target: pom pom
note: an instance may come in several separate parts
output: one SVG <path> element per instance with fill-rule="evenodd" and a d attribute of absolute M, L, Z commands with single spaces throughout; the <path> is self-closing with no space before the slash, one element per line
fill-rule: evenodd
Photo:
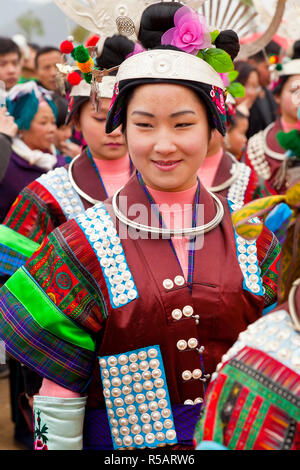
<path fill-rule="evenodd" d="M 281 147 L 288 151 L 292 151 L 292 154 L 296 156 L 299 160 L 300 156 L 300 135 L 299 131 L 296 129 L 286 133 L 279 131 L 276 135 L 277 140 Z"/>
<path fill-rule="evenodd" d="M 79 73 L 75 71 L 68 75 L 67 79 L 70 84 L 70 85 L 74 86 L 78 85 L 81 81 L 81 77 Z"/>
<path fill-rule="evenodd" d="M 77 65 L 80 70 L 84 73 L 88 73 L 91 72 L 94 66 L 94 62 L 92 58 L 88 58 L 90 59 L 86 62 L 84 63 L 77 62 Z"/>
<path fill-rule="evenodd" d="M 85 63 L 89 61 L 90 57 L 90 55 L 88 51 L 83 45 L 80 45 L 76 47 L 74 51 L 74 57 L 77 62 L 81 63 Z"/>
<path fill-rule="evenodd" d="M 85 81 L 89 84 L 90 84 L 92 79 L 92 73 L 85 73 L 83 74 Z"/>
<path fill-rule="evenodd" d="M 275 69 L 278 71 L 282 71 L 283 69 L 283 65 L 279 63 L 279 64 L 276 65 Z"/>
<path fill-rule="evenodd" d="M 63 41 L 60 45 L 60 49 L 63 54 L 70 54 L 74 49 L 74 47 L 71 41 L 65 40 L 67 41 Z"/>
<path fill-rule="evenodd" d="M 88 47 L 95 47 L 97 44 L 100 38 L 100 36 L 95 34 L 88 38 L 86 42 L 85 41 L 85 46 Z"/>

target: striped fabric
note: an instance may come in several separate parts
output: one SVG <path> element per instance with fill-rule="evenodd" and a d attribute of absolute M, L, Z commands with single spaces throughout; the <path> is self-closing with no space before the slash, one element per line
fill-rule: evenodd
<path fill-rule="evenodd" d="M 40 326 L 34 318 L 9 290 L 6 286 L 3 286 L 0 292 L 0 338 L 5 341 L 6 349 L 9 355 L 35 371 L 41 376 L 49 379 L 68 389 L 81 393 L 85 388 L 91 376 L 94 356 L 94 352 L 80 347 L 64 340 L 55 335 L 51 331 Z"/>
<path fill-rule="evenodd" d="M 11 275 L 20 267 L 26 263 L 27 257 L 18 252 L 11 248 L 0 243 L 0 276 L 6 278 Z"/>

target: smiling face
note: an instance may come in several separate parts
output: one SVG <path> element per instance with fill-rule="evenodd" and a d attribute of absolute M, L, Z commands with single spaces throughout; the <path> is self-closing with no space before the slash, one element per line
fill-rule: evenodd
<path fill-rule="evenodd" d="M 288 78 L 282 89 L 281 93 L 279 98 L 278 98 L 283 119 L 288 123 L 297 124 L 298 120 L 297 112 L 300 105 L 300 74 L 298 75 L 294 75 Z"/>
<path fill-rule="evenodd" d="M 56 123 L 54 114 L 51 108 L 47 102 L 44 101 L 39 104 L 38 110 L 32 121 L 29 130 L 21 130 L 22 138 L 26 145 L 33 150 L 50 151 L 55 139 Z"/>
<path fill-rule="evenodd" d="M 121 131 L 121 127 L 118 128 L 110 134 L 106 134 L 105 130 L 106 120 L 110 104 L 110 99 L 104 97 L 101 101 L 101 109 L 100 113 L 96 112 L 93 107 L 91 101 L 89 101 L 82 105 L 79 118 L 76 123 L 76 128 L 81 131 L 86 142 L 94 158 L 106 160 L 115 160 L 121 158 L 126 154 L 127 150 L 125 139 Z"/>
<path fill-rule="evenodd" d="M 197 171 L 203 163 L 207 152 L 210 133 L 205 106 L 193 91 L 184 86 L 169 84 L 151 84 L 138 87 L 134 92 L 127 109 L 126 136 L 129 153 L 134 165 L 141 174 L 146 185 L 154 189 L 164 191 L 181 191 L 191 188 L 197 182 Z"/>

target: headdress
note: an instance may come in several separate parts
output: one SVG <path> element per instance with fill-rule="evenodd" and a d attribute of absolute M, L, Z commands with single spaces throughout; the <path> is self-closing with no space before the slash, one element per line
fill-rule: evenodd
<path fill-rule="evenodd" d="M 14 86 L 8 94 L 6 100 L 6 104 L 8 111 L 14 118 L 18 128 L 28 130 L 35 115 L 37 113 L 40 102 L 45 101 L 48 103 L 56 118 L 57 110 L 55 104 L 49 91 L 39 85 L 34 81 L 28 81 L 28 82 Z"/>

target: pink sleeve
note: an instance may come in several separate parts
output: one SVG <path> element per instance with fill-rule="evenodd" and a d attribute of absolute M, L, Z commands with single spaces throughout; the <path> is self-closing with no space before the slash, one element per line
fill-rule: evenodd
<path fill-rule="evenodd" d="M 40 389 L 38 394 L 41 396 L 55 397 L 62 398 L 76 398 L 81 396 L 80 394 L 69 390 L 65 388 L 60 386 L 53 382 L 45 378 L 44 378 Z"/>

